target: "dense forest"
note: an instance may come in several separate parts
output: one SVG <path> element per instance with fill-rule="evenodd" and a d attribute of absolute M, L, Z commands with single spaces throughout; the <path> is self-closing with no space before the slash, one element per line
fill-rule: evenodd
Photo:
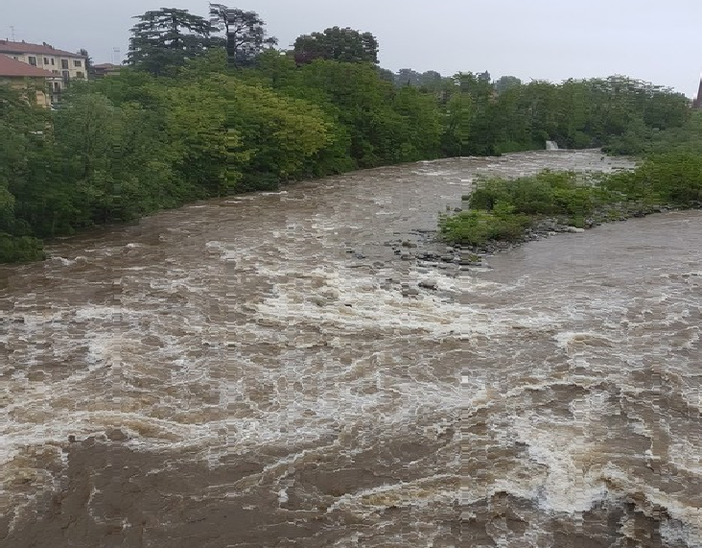
<path fill-rule="evenodd" d="M 0 263 L 42 258 L 42 240 L 102 224 L 129 221 L 158 210 L 231 193 L 275 188 L 290 181 L 389 164 L 452 156 L 489 155 L 543 148 L 547 139 L 564 148 L 602 147 L 615 152 L 640 153 L 661 134 L 686 131 L 691 115 L 688 98 L 669 89 L 619 76 L 588 80 L 570 80 L 558 84 L 541 81 L 523 82 L 507 75 L 494 81 L 487 72 L 445 76 L 433 71 L 420 73 L 407 69 L 394 73 L 378 66 L 379 41 L 370 33 L 336 27 L 298 37 L 290 51 L 279 50 L 258 14 L 212 3 L 207 18 L 169 7 L 137 16 L 131 35 L 128 59 L 119 75 L 73 84 L 54 110 L 44 110 L 30 103 L 28 94 L 0 85 Z"/>

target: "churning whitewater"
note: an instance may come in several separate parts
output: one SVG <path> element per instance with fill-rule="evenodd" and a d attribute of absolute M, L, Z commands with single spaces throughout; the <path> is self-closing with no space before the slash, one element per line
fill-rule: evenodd
<path fill-rule="evenodd" d="M 511 547 L 622 546 L 699 547 L 702 532 L 701 433 L 702 216 L 699 212 L 667 213 L 533 242 L 489 259 L 481 269 L 452 260 L 436 264 L 422 259 L 424 253 L 455 253 L 429 238 L 439 212 L 458 207 L 477 175 L 527 175 L 545 168 L 602 172 L 630 165 L 594 152 L 552 151 L 483 158 L 451 159 L 371 170 L 294 185 L 282 191 L 215 200 L 156 215 L 135 226 L 116 227 L 54 243 L 48 262 L 0 268 L 1 344 L 0 381 L 0 544 L 19 548 L 32 546 L 229 547 Z"/>

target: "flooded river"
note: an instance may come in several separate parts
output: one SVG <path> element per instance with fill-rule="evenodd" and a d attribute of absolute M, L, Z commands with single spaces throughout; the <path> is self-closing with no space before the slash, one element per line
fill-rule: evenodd
<path fill-rule="evenodd" d="M 426 241 L 440 211 L 456 207 L 478 174 L 520 175 L 544 169 L 608 170 L 627 164 L 592 152 L 538 152 L 488 159 L 453 159 L 372 170 L 294 185 L 279 193 L 240 196 L 162 213 L 133 226 L 114 228 L 58 242 L 49 249 L 52 258 L 44 263 L 0 268 L 0 546 L 73 548 L 450 547 L 699 547 L 702 533 L 702 374 L 699 336 L 702 320 L 702 214 L 695 212 L 663 214 L 538 241 L 489 259 L 489 268 L 471 269 L 454 262 L 431 265 L 412 257 L 425 251 L 447 254 L 446 246 Z"/>

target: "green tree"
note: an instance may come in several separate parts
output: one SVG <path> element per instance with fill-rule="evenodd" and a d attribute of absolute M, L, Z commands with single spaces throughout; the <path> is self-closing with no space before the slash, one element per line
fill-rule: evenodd
<path fill-rule="evenodd" d="M 85 67 L 86 69 L 86 78 L 93 78 L 94 76 L 93 61 L 89 54 L 87 50 L 82 47 L 77 53 L 82 56 L 86 57 Z"/>
<path fill-rule="evenodd" d="M 397 87 L 412 86 L 419 86 L 421 83 L 421 74 L 418 72 L 408 68 L 404 68 L 399 70 L 396 75 L 395 79 Z"/>
<path fill-rule="evenodd" d="M 396 139 L 400 153 L 399 161 L 414 161 L 439 156 L 441 129 L 439 118 L 439 113 L 436 102 L 432 96 L 412 87 L 406 87 L 397 91 L 393 100 L 393 110 L 401 116 L 402 123 Z"/>
<path fill-rule="evenodd" d="M 387 69 L 379 68 L 379 75 L 381 79 L 387 82 L 394 84 L 395 82 L 395 76 L 393 72 L 391 70 Z"/>
<path fill-rule="evenodd" d="M 213 31 L 223 33 L 225 39 L 229 32 L 229 16 L 230 8 L 223 4 L 213 3 L 209 3 L 209 9 L 210 21 Z"/>
<path fill-rule="evenodd" d="M 171 8 L 163 8 L 156 11 L 149 11 L 135 18 L 139 21 L 131 30 L 132 35 L 129 42 L 128 63 L 137 68 L 151 73 L 157 76 L 164 75 L 174 75 L 177 68 L 185 65 L 186 61 L 203 55 L 213 46 L 211 35 L 213 29 L 209 21 L 199 16 L 191 14 L 186 10 Z"/>
<path fill-rule="evenodd" d="M 380 78 L 376 67 L 365 63 L 346 63 L 327 60 L 317 60 L 302 67 L 299 73 L 302 84 L 307 88 L 308 97 L 316 97 L 315 101 L 323 101 L 328 111 L 346 131 L 349 145 L 347 153 L 359 167 L 371 167 L 398 160 L 400 156 L 398 144 L 398 136 L 401 132 L 402 118 L 392 107 L 394 92 L 393 86 Z"/>
<path fill-rule="evenodd" d="M 87 90 L 73 91 L 72 96 L 56 114 L 54 118 L 54 130 L 59 152 L 64 158 L 64 172 L 72 185 L 72 203 L 74 207 L 70 213 L 72 218 L 54 221 L 52 229 L 69 225 L 76 228 L 121 219 L 118 209 L 118 180 L 115 176 L 113 151 L 119 148 L 123 121 L 122 114 L 104 95 L 91 93 Z M 42 228 L 42 234 L 48 229 Z"/>
<path fill-rule="evenodd" d="M 225 76 L 216 75 L 206 79 L 200 79 L 186 85 L 173 87 L 167 90 L 168 108 L 165 121 L 168 142 L 177 149 L 178 158 L 174 163 L 174 167 L 192 187 L 194 196 L 201 198 L 224 195 L 227 189 L 227 158 L 228 134 L 226 125 L 227 99 L 219 90 L 227 85 Z"/>
<path fill-rule="evenodd" d="M 454 86 L 448 93 L 448 99 L 444 107 L 442 132 L 440 138 L 442 155 L 450 157 L 455 157 L 469 154 L 468 153 L 472 107 L 472 101 L 470 96 L 467 92 L 461 91 L 460 87 Z"/>
<path fill-rule="evenodd" d="M 463 143 L 462 154 L 483 155 L 491 155 L 498 152 L 496 145 L 496 135 L 497 129 L 493 122 L 495 111 L 494 104 L 496 95 L 492 86 L 489 73 L 487 72 L 476 74 L 470 72 L 466 73 L 460 73 L 453 77 L 456 88 L 462 94 L 461 103 L 461 109 L 469 104 L 469 125 L 470 129 L 468 141 Z M 465 100 L 466 95 L 471 99 L 467 103 Z M 461 134 L 466 135 L 462 129 Z"/>
<path fill-rule="evenodd" d="M 325 29 L 322 33 L 316 32 L 309 35 L 302 35 L 297 38 L 294 44 L 294 53 L 296 61 L 301 64 L 308 63 L 316 59 L 323 59 L 357 63 L 361 62 L 378 63 L 378 41 L 370 32 L 363 33 L 349 28 L 334 27 Z"/>
<path fill-rule="evenodd" d="M 523 83 L 519 78 L 512 76 L 506 75 L 508 76 L 503 76 L 494 82 L 494 88 L 497 93 L 500 94 L 515 86 L 519 86 Z"/>
<path fill-rule="evenodd" d="M 229 137 L 230 141 L 230 153 L 235 154 L 240 158 L 247 158 L 247 163 L 241 166 L 241 188 L 248 190 L 264 188 L 276 188 L 280 182 L 304 175 L 306 160 L 328 145 L 331 139 L 330 128 L 318 107 L 302 100 L 286 97 L 262 86 L 240 83 L 235 80 L 231 83 L 233 95 L 228 117 L 230 126 L 236 133 Z"/>
<path fill-rule="evenodd" d="M 49 112 L 26 101 L 22 93 L 0 84 L 0 131 L 4 137 L 0 141 L 0 262 L 11 262 L 41 259 L 43 255 L 41 243 L 35 236 L 35 221 L 42 221 L 68 199 L 67 183 L 56 177 L 58 170 L 54 161 L 61 161 L 60 155 L 56 154 L 49 122 Z"/>
<path fill-rule="evenodd" d="M 227 53 L 230 66 L 235 67 L 251 66 L 259 54 L 266 48 L 277 44 L 277 39 L 273 37 L 267 37 L 264 22 L 256 12 L 237 9 L 227 9 L 224 19 L 226 28 L 227 44 Z"/>

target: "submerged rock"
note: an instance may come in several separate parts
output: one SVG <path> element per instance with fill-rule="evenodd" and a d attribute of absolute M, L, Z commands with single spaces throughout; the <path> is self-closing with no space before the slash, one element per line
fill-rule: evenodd
<path fill-rule="evenodd" d="M 106 433 L 107 438 L 112 441 L 125 441 L 129 439 L 128 435 L 120 429 L 112 428 L 114 429 L 109 429 Z"/>
<path fill-rule="evenodd" d="M 418 285 L 419 287 L 432 290 L 436 290 L 438 288 L 438 284 L 436 280 L 432 279 L 427 279 L 419 282 Z"/>

